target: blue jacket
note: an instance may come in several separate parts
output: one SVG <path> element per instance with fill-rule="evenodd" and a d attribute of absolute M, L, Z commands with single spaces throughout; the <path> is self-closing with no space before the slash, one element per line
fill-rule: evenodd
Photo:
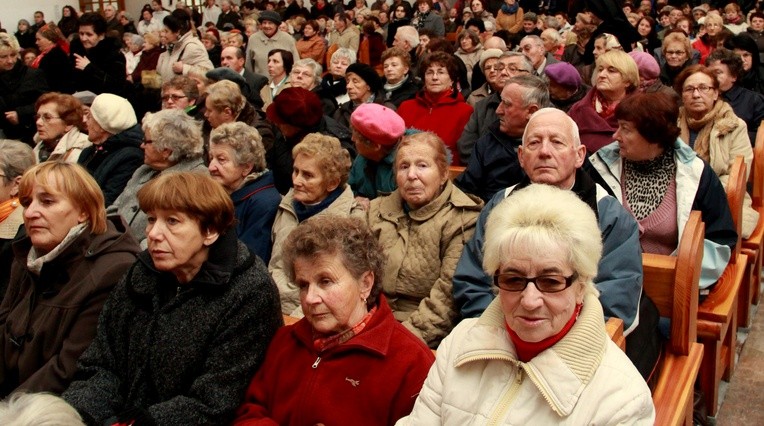
<path fill-rule="evenodd" d="M 764 96 L 755 92 L 737 85 L 733 85 L 733 87 L 722 95 L 723 99 L 733 108 L 734 113 L 746 123 L 748 135 L 752 146 L 755 144 L 756 134 L 761 123 L 764 118 Z"/>
<path fill-rule="evenodd" d="M 261 258 L 266 265 L 270 260 L 272 244 L 271 239 L 271 232 L 281 197 L 274 185 L 273 173 L 268 171 L 258 178 L 248 182 L 242 187 L 231 194 L 235 209 L 235 216 L 237 220 L 236 230 L 238 238 L 255 254 Z"/>
<path fill-rule="evenodd" d="M 348 183 L 353 191 L 354 195 L 373 199 L 381 196 L 388 195 L 397 189 L 397 185 L 393 168 L 396 150 L 392 150 L 388 155 L 379 162 L 373 162 L 360 155 L 357 156 L 353 162 L 349 176 Z M 369 175 L 374 172 L 373 176 Z"/>
<path fill-rule="evenodd" d="M 693 150 L 678 137 L 673 146 L 677 165 L 676 176 L 677 218 L 678 230 L 680 237 L 692 210 L 700 210 L 705 227 L 704 253 L 701 268 L 700 289 L 707 289 L 714 284 L 722 274 L 731 257 L 731 251 L 738 240 L 724 189 L 718 178 L 709 165 L 699 158 Z M 622 165 L 618 143 L 614 142 L 602 148 L 590 157 L 593 166 L 609 186 L 618 199 L 622 201 L 621 181 Z"/>
<path fill-rule="evenodd" d="M 639 323 L 638 315 L 640 298 L 642 290 L 642 267 L 637 224 L 633 217 L 622 207 L 620 203 L 592 180 L 586 173 L 579 169 L 576 174 L 576 181 L 572 190 L 596 212 L 603 240 L 603 253 L 599 265 L 599 272 L 593 281 L 600 292 L 600 300 L 606 317 L 616 317 L 624 320 L 624 334 L 630 333 Z M 458 263 L 453 278 L 453 292 L 456 304 L 460 307 L 462 318 L 479 317 L 494 298 L 492 279 L 482 269 L 485 226 L 489 215 L 493 208 L 510 195 L 513 190 L 527 186 L 531 181 L 525 177 L 519 184 L 496 193 L 483 209 L 478 219 L 475 234 L 466 244 Z"/>

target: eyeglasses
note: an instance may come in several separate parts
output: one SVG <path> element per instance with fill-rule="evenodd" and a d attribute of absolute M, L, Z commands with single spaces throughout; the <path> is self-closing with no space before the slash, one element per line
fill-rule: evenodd
<path fill-rule="evenodd" d="M 35 121 L 37 121 L 41 119 L 44 123 L 48 123 L 53 120 L 56 119 L 61 119 L 61 117 L 57 116 L 53 116 L 51 115 L 46 113 L 41 115 L 37 114 L 34 117 Z"/>
<path fill-rule="evenodd" d="M 171 100 L 174 102 L 176 102 L 180 100 L 181 99 L 187 98 L 187 96 L 181 95 L 163 95 L 160 99 L 164 102 Z"/>
<path fill-rule="evenodd" d="M 533 282 L 536 288 L 543 293 L 555 293 L 563 291 L 572 285 L 578 277 L 577 272 L 567 277 L 560 275 L 545 275 L 534 277 L 528 277 L 520 276 L 514 273 L 503 273 L 501 274 L 494 274 L 493 279 L 494 285 L 502 290 L 512 292 L 523 292 L 529 283 Z"/>
<path fill-rule="evenodd" d="M 686 55 L 686 52 L 683 50 L 669 50 L 667 51 L 666 52 L 666 56 L 682 56 Z"/>
<path fill-rule="evenodd" d="M 688 86 L 684 87 L 682 91 L 684 94 L 691 95 L 697 90 L 702 94 L 707 94 L 714 90 L 714 87 L 703 85 L 701 85 L 696 87 L 692 86 Z"/>
<path fill-rule="evenodd" d="M 142 142 L 144 144 L 149 145 L 147 144 L 152 144 L 153 142 L 153 140 L 147 139 L 144 138 Z"/>

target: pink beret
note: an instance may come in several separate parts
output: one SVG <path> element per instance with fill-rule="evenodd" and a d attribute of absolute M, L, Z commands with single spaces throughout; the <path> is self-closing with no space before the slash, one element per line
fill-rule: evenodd
<path fill-rule="evenodd" d="M 405 124 L 403 119 L 393 110 L 385 106 L 373 103 L 364 103 L 356 108 L 351 117 L 351 123 L 354 129 L 372 142 L 384 146 L 391 146 L 396 144 L 405 131 Z"/>

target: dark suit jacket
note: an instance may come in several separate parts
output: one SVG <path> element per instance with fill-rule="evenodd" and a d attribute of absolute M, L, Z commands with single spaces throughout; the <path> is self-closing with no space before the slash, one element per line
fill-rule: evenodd
<path fill-rule="evenodd" d="M 268 84 L 268 77 L 254 73 L 245 69 L 243 71 L 243 76 L 246 82 L 246 88 L 244 88 L 245 96 L 255 107 L 259 109 L 263 107 L 264 103 L 260 95 L 260 90 Z"/>

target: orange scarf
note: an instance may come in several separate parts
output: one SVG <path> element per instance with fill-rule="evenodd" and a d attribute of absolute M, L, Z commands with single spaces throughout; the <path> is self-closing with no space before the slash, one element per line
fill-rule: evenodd
<path fill-rule="evenodd" d="M 20 204 L 17 196 L 8 200 L 0 204 L 0 223 L 6 220 Z"/>

